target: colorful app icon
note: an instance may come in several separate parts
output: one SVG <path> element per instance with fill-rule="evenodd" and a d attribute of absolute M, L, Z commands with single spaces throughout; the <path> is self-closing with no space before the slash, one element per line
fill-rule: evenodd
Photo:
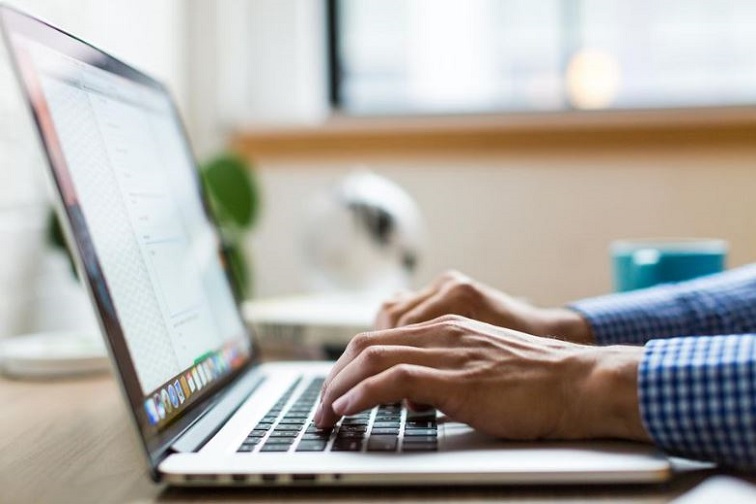
<path fill-rule="evenodd" d="M 192 376 L 198 390 L 200 390 L 203 388 L 203 384 L 197 368 L 196 367 L 192 369 Z"/>
<path fill-rule="evenodd" d="M 171 413 L 173 409 L 170 399 L 168 391 L 164 388 L 161 391 L 161 403 L 162 403 L 167 414 Z"/>
<path fill-rule="evenodd" d="M 208 365 L 209 360 L 207 360 L 202 363 L 202 365 L 205 371 L 205 373 L 209 381 L 213 380 L 215 377 L 209 364 Z"/>
<path fill-rule="evenodd" d="M 156 403 L 152 397 L 146 399 L 144 405 L 145 411 L 147 415 L 149 423 L 154 426 L 158 423 L 160 419 Z"/>
<path fill-rule="evenodd" d="M 186 373 L 186 379 L 189 386 L 190 392 L 192 393 L 196 391 L 196 387 L 191 371 L 190 371 Z"/>
<path fill-rule="evenodd" d="M 153 396 L 153 400 L 156 405 L 159 417 L 162 421 L 166 416 L 166 409 L 161 398 L 159 393 L 155 393 Z"/>
<path fill-rule="evenodd" d="M 179 404 L 179 400 L 177 392 L 174 387 L 173 384 L 169 384 L 168 387 L 168 393 L 170 400 L 170 402 L 174 408 L 177 408 Z"/>
<path fill-rule="evenodd" d="M 177 393 L 180 404 L 182 404 L 185 402 L 186 398 L 183 391 L 181 386 L 179 380 L 175 380 L 175 381 L 173 385 Z"/>
<path fill-rule="evenodd" d="M 219 355 L 215 355 L 214 357 L 214 361 L 217 369 L 218 369 L 221 374 L 225 372 L 226 370 L 225 362 L 224 361 Z"/>
<path fill-rule="evenodd" d="M 206 386 L 208 381 L 206 374 L 205 376 L 205 371 L 202 365 L 198 364 L 195 368 L 198 372 L 203 386 Z"/>
<path fill-rule="evenodd" d="M 186 376 L 181 376 L 180 378 L 181 386 L 185 396 L 188 398 L 191 394 L 191 390 L 190 390 Z"/>

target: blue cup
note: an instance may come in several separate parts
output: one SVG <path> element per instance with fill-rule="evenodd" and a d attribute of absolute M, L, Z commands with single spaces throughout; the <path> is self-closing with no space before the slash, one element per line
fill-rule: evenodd
<path fill-rule="evenodd" d="M 624 240 L 613 242 L 610 247 L 613 265 L 613 274 L 614 288 L 616 292 L 623 292 L 650 287 L 660 284 L 678 282 L 724 271 L 728 247 L 726 241 L 713 239 L 660 239 L 658 240 Z"/>

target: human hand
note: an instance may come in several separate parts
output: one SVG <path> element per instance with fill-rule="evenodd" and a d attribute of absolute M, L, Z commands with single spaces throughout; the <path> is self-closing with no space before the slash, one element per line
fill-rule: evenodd
<path fill-rule="evenodd" d="M 545 439 L 616 438 L 649 440 L 640 420 L 637 392 L 637 369 L 644 350 L 634 347 L 594 347 L 534 336 L 457 316 L 446 316 L 428 322 L 387 330 L 357 335 L 334 366 L 324 384 L 322 399 L 313 421 L 320 427 L 332 426 L 341 416 L 354 414 L 378 405 L 405 400 L 434 407 L 450 418 L 497 437 L 522 440 Z"/>
<path fill-rule="evenodd" d="M 383 304 L 376 318 L 376 329 L 382 330 L 431 320 L 444 315 L 453 314 L 538 336 L 552 336 L 578 343 L 593 343 L 589 325 L 577 312 L 562 308 L 545 309 L 536 307 L 508 295 L 456 271 L 450 271 L 440 276 L 427 287 L 416 293 L 403 293 Z"/>

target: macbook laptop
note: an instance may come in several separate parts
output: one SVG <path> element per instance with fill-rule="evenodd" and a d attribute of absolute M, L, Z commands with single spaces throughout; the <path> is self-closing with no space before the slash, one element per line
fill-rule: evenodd
<path fill-rule="evenodd" d="M 160 82 L 81 40 L 11 8 L 0 6 L 0 19 L 5 39 L 45 151 L 58 198 L 58 211 L 75 254 L 79 273 L 89 292 L 152 477 L 175 485 L 331 485 L 382 484 L 405 485 L 595 483 L 646 483 L 666 480 L 671 472 L 668 460 L 649 446 L 622 442 L 570 443 L 511 443 L 484 436 L 462 424 L 448 422 L 434 411 L 410 413 L 400 404 L 388 404 L 343 419 L 332 429 L 320 430 L 310 421 L 329 362 L 260 363 L 253 334 L 248 333 L 232 293 L 216 227 L 211 218 L 184 129 L 169 93 Z"/>

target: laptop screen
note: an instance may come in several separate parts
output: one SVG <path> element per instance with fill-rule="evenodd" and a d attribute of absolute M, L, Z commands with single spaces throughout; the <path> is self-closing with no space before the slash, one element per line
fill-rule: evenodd
<path fill-rule="evenodd" d="M 3 16 L 13 54 L 40 131 L 93 297 L 143 434 L 158 433 L 250 360 L 250 341 L 235 302 L 224 265 L 217 229 L 207 214 L 194 161 L 170 96 L 159 83 L 84 43 L 29 18 L 4 10 Z"/>

